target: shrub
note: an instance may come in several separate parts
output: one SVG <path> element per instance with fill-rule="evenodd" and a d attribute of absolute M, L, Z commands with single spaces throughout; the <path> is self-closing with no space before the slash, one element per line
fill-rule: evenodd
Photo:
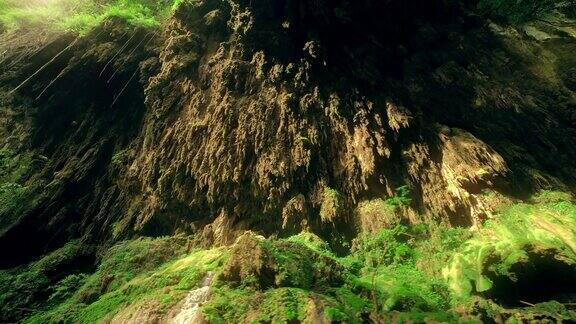
<path fill-rule="evenodd" d="M 393 206 L 409 206 L 411 203 L 411 194 L 410 187 L 406 185 L 405 185 L 396 189 L 396 195 L 393 196 L 387 199 L 386 198 L 386 203 Z"/>
<path fill-rule="evenodd" d="M 363 233 L 359 238 L 354 241 L 352 251 L 364 266 L 375 268 L 384 265 L 389 265 L 410 262 L 414 262 L 415 253 L 411 243 L 412 236 L 408 231 L 408 227 L 402 225 L 398 225 L 392 229 L 381 229 L 378 233 L 374 234 Z"/>

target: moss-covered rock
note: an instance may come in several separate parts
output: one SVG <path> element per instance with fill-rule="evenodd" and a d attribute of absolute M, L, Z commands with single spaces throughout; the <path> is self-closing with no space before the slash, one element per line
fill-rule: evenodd
<path fill-rule="evenodd" d="M 319 244 L 314 247 L 314 242 L 306 241 L 303 245 L 301 240 L 293 239 L 277 241 L 272 241 L 247 233 L 240 237 L 234 246 L 231 256 L 218 278 L 223 281 L 235 286 L 247 286 L 263 290 L 273 287 L 293 287 L 309 289 L 335 285 L 343 282 L 344 268 L 332 258 L 319 252 L 323 246 Z"/>
<path fill-rule="evenodd" d="M 29 265 L 9 270 L 0 270 L 0 322 L 11 322 L 18 321 L 36 311 L 43 309 L 49 304 L 56 304 L 63 301 L 79 288 L 73 284 L 83 284 L 86 278 L 83 272 L 91 270 L 94 259 L 94 249 L 77 241 L 71 241 L 63 247 L 45 256 L 39 260 Z"/>
<path fill-rule="evenodd" d="M 188 237 L 143 238 L 120 243 L 105 250 L 96 268 L 71 268 L 87 250 L 80 242 L 69 245 L 34 263 L 27 269 L 0 272 L 0 296 L 4 313 L 29 323 L 61 322 L 90 323 L 104 320 L 114 323 L 175 320 L 181 314 L 213 323 L 284 322 L 326 323 L 331 322 L 361 323 L 366 321 L 385 322 L 482 322 L 500 319 L 515 321 L 545 319 L 558 321 L 575 319 L 576 315 L 569 306 L 574 295 L 574 269 L 573 232 L 576 209 L 566 196 L 547 192 L 532 199 L 533 204 L 522 203 L 508 206 L 477 232 L 437 225 L 398 226 L 360 235 L 354 242 L 352 252 L 344 257 L 335 256 L 327 243 L 315 234 L 305 232 L 286 238 L 265 238 L 250 232 L 244 233 L 232 246 L 209 249 L 190 248 L 196 240 Z M 188 296 L 204 296 L 196 302 L 186 302 Z M 440 265 L 449 261 L 442 274 Z M 16 309 L 29 309 L 21 313 Z"/>

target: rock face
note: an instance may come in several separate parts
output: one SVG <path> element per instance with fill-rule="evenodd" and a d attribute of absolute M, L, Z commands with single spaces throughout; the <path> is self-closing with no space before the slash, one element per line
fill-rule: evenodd
<path fill-rule="evenodd" d="M 159 235 L 181 231 L 201 233 L 206 243 L 231 244 L 240 230 L 254 229 L 266 234 L 313 230 L 329 238 L 337 233 L 354 234 L 365 221 L 357 211 L 369 201 L 393 196 L 402 184 L 411 187 L 411 205 L 400 208 L 394 222 L 418 222 L 436 217 L 456 225 L 476 225 L 492 213 L 486 189 L 512 198 L 549 185 L 571 190 L 574 184 L 576 106 L 573 77 L 565 72 L 576 44 L 570 33 L 543 39 L 496 26 L 488 26 L 443 1 L 413 1 L 407 8 L 397 2 L 353 1 L 234 1 L 204 0 L 181 5 L 168 24 L 158 31 L 124 31 L 121 22 L 112 21 L 82 38 L 48 35 L 40 44 L 20 45 L 0 68 L 0 145 L 21 154 L 34 154 L 43 160 L 20 179 L 36 199 L 1 229 L 0 246 L 21 245 L 20 251 L 0 251 L 0 267 L 21 263 L 74 237 L 105 240 L 140 234 Z"/>

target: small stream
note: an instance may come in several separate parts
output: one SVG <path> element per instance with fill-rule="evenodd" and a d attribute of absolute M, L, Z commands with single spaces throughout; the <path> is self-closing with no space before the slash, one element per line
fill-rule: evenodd
<path fill-rule="evenodd" d="M 201 287 L 191 291 L 189 293 L 185 299 L 181 310 L 173 319 L 170 323 L 179 324 L 186 324 L 195 323 L 199 322 L 198 317 L 198 312 L 201 304 L 207 301 L 210 295 L 210 286 L 214 275 L 212 272 L 208 272 L 204 278 Z"/>

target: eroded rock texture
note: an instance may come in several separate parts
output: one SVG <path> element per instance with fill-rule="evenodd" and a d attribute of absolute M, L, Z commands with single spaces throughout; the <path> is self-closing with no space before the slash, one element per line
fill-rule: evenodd
<path fill-rule="evenodd" d="M 41 52 L 28 54 L 30 64 L 19 63 L 1 73 L 15 88 L 62 49 L 67 51 L 12 95 L 2 89 L 2 112 L 17 110 L 21 101 L 32 112 L 30 129 L 19 134 L 30 139 L 27 149 L 46 156 L 47 162 L 28 184 L 44 194 L 40 202 L 4 230 L 1 241 L 18 242 L 20 236 L 41 233 L 47 237 L 61 237 L 63 229 L 45 224 L 74 224 L 68 235 L 115 238 L 141 233 L 157 235 L 183 231 L 200 232 L 207 243 L 230 243 L 241 229 L 256 229 L 266 234 L 295 232 L 308 227 L 327 236 L 355 233 L 362 225 L 366 204 L 396 194 L 396 187 L 410 185 L 412 204 L 400 207 L 390 217 L 377 213 L 383 227 L 395 222 L 418 222 L 425 218 L 443 219 L 454 225 L 476 225 L 491 214 L 490 198 L 483 194 L 487 189 L 512 198 L 546 186 L 573 188 L 575 149 L 574 81 L 564 68 L 576 48 L 576 40 L 565 33 L 541 41 L 515 29 L 488 25 L 441 1 L 385 2 L 365 1 L 274 1 L 204 0 L 182 5 L 162 31 L 124 31 L 119 27 L 95 31 L 81 39 L 48 43 Z M 30 254 L 45 247 L 46 237 L 30 248 Z M 4 132 L 10 127 L 8 118 L 0 118 Z M 49 133 L 50 139 L 34 136 Z"/>

